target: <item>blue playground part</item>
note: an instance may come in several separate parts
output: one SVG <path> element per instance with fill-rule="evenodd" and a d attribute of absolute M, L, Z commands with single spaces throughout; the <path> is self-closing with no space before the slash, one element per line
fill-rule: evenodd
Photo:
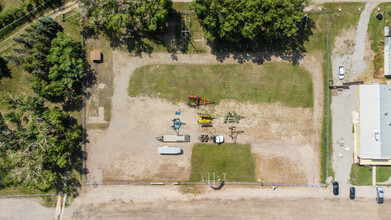
<path fill-rule="evenodd" d="M 173 122 L 172 128 L 173 127 L 175 131 L 179 130 L 182 125 L 186 125 L 186 123 L 180 122 L 182 121 L 178 118 L 176 118 L 172 120 Z"/>

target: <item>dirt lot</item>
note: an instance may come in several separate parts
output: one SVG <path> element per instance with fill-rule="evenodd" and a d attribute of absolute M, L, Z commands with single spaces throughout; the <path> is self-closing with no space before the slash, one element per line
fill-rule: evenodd
<path fill-rule="evenodd" d="M 327 188 L 297 187 L 279 187 L 274 191 L 269 187 L 261 187 L 226 186 L 219 190 L 213 190 L 205 185 L 199 186 L 202 192 L 196 195 L 190 194 L 181 194 L 175 186 L 109 186 L 89 187 L 64 211 L 64 219 L 156 219 L 237 219 L 297 219 L 388 219 L 390 214 L 390 200 L 386 200 L 384 204 L 380 205 L 376 204 L 374 187 L 370 187 L 357 189 L 357 198 L 353 201 L 349 200 L 347 191 L 341 191 L 341 195 L 337 197 L 333 195 L 331 187 Z M 385 188 L 387 196 L 388 188 Z"/>
<path fill-rule="evenodd" d="M 147 97 L 140 97 L 132 98 L 128 96 L 127 89 L 132 72 L 138 67 L 149 64 L 214 64 L 219 63 L 214 55 L 202 54 L 198 55 L 178 55 L 174 57 L 169 54 L 155 54 L 141 58 L 115 50 L 113 54 L 114 80 L 114 92 L 112 98 L 111 120 L 108 128 L 104 130 L 96 129 L 88 129 L 87 160 L 87 181 L 91 182 L 110 181 L 183 181 L 188 180 L 190 173 L 191 146 L 198 141 L 197 138 L 199 134 L 211 131 L 215 134 L 223 134 L 230 143 L 228 125 L 223 124 L 223 118 L 226 112 L 235 111 L 245 117 L 239 124 L 238 129 L 242 129 L 246 132 L 238 138 L 238 143 L 250 143 L 254 154 L 257 158 L 256 179 L 260 178 L 264 181 L 273 182 L 296 183 L 319 183 L 319 143 L 321 126 L 323 95 L 321 66 L 322 58 L 319 54 L 308 55 L 300 62 L 313 74 L 314 90 L 314 109 L 296 108 L 285 107 L 277 103 L 266 104 L 239 103 L 232 101 L 222 101 L 218 106 L 210 106 L 198 112 L 212 112 L 217 118 L 214 122 L 214 127 L 210 129 L 200 128 L 197 122 L 197 110 L 188 108 L 184 103 L 172 103 L 157 98 Z M 181 128 L 180 134 L 191 134 L 191 143 L 169 145 L 182 147 L 184 154 L 177 156 L 160 156 L 157 152 L 157 146 L 162 145 L 154 138 L 166 134 L 174 134 L 171 120 L 176 117 L 174 113 L 181 110 L 180 119 L 187 124 Z M 230 57 L 225 59 L 223 63 L 238 63 Z M 279 57 L 272 57 L 271 62 L 283 62 Z M 253 59 L 258 54 L 250 54 Z"/>

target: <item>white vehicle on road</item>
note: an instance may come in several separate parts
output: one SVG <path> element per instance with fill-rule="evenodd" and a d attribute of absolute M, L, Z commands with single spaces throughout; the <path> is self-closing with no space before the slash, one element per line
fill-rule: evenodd
<path fill-rule="evenodd" d="M 343 66 L 339 66 L 338 71 L 338 77 L 340 80 L 344 79 L 345 74 L 344 71 L 344 67 Z"/>

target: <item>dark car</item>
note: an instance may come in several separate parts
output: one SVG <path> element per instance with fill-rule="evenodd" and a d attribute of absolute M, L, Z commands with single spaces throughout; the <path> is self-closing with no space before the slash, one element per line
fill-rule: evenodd
<path fill-rule="evenodd" d="M 338 182 L 334 182 L 333 185 L 333 194 L 337 196 L 338 194 L 339 196 L 339 186 Z"/>
<path fill-rule="evenodd" d="M 355 187 L 350 187 L 350 199 L 353 200 L 355 199 Z"/>

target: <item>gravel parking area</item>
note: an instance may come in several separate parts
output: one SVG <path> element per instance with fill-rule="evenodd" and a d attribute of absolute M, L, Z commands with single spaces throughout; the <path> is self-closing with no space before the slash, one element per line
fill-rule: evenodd
<path fill-rule="evenodd" d="M 0 199 L 0 219 L 4 220 L 8 220 L 23 219 L 34 220 L 53 219 L 55 212 L 55 208 L 47 208 L 40 205 L 39 199 L 30 198 L 16 199 L 8 198 Z"/>

